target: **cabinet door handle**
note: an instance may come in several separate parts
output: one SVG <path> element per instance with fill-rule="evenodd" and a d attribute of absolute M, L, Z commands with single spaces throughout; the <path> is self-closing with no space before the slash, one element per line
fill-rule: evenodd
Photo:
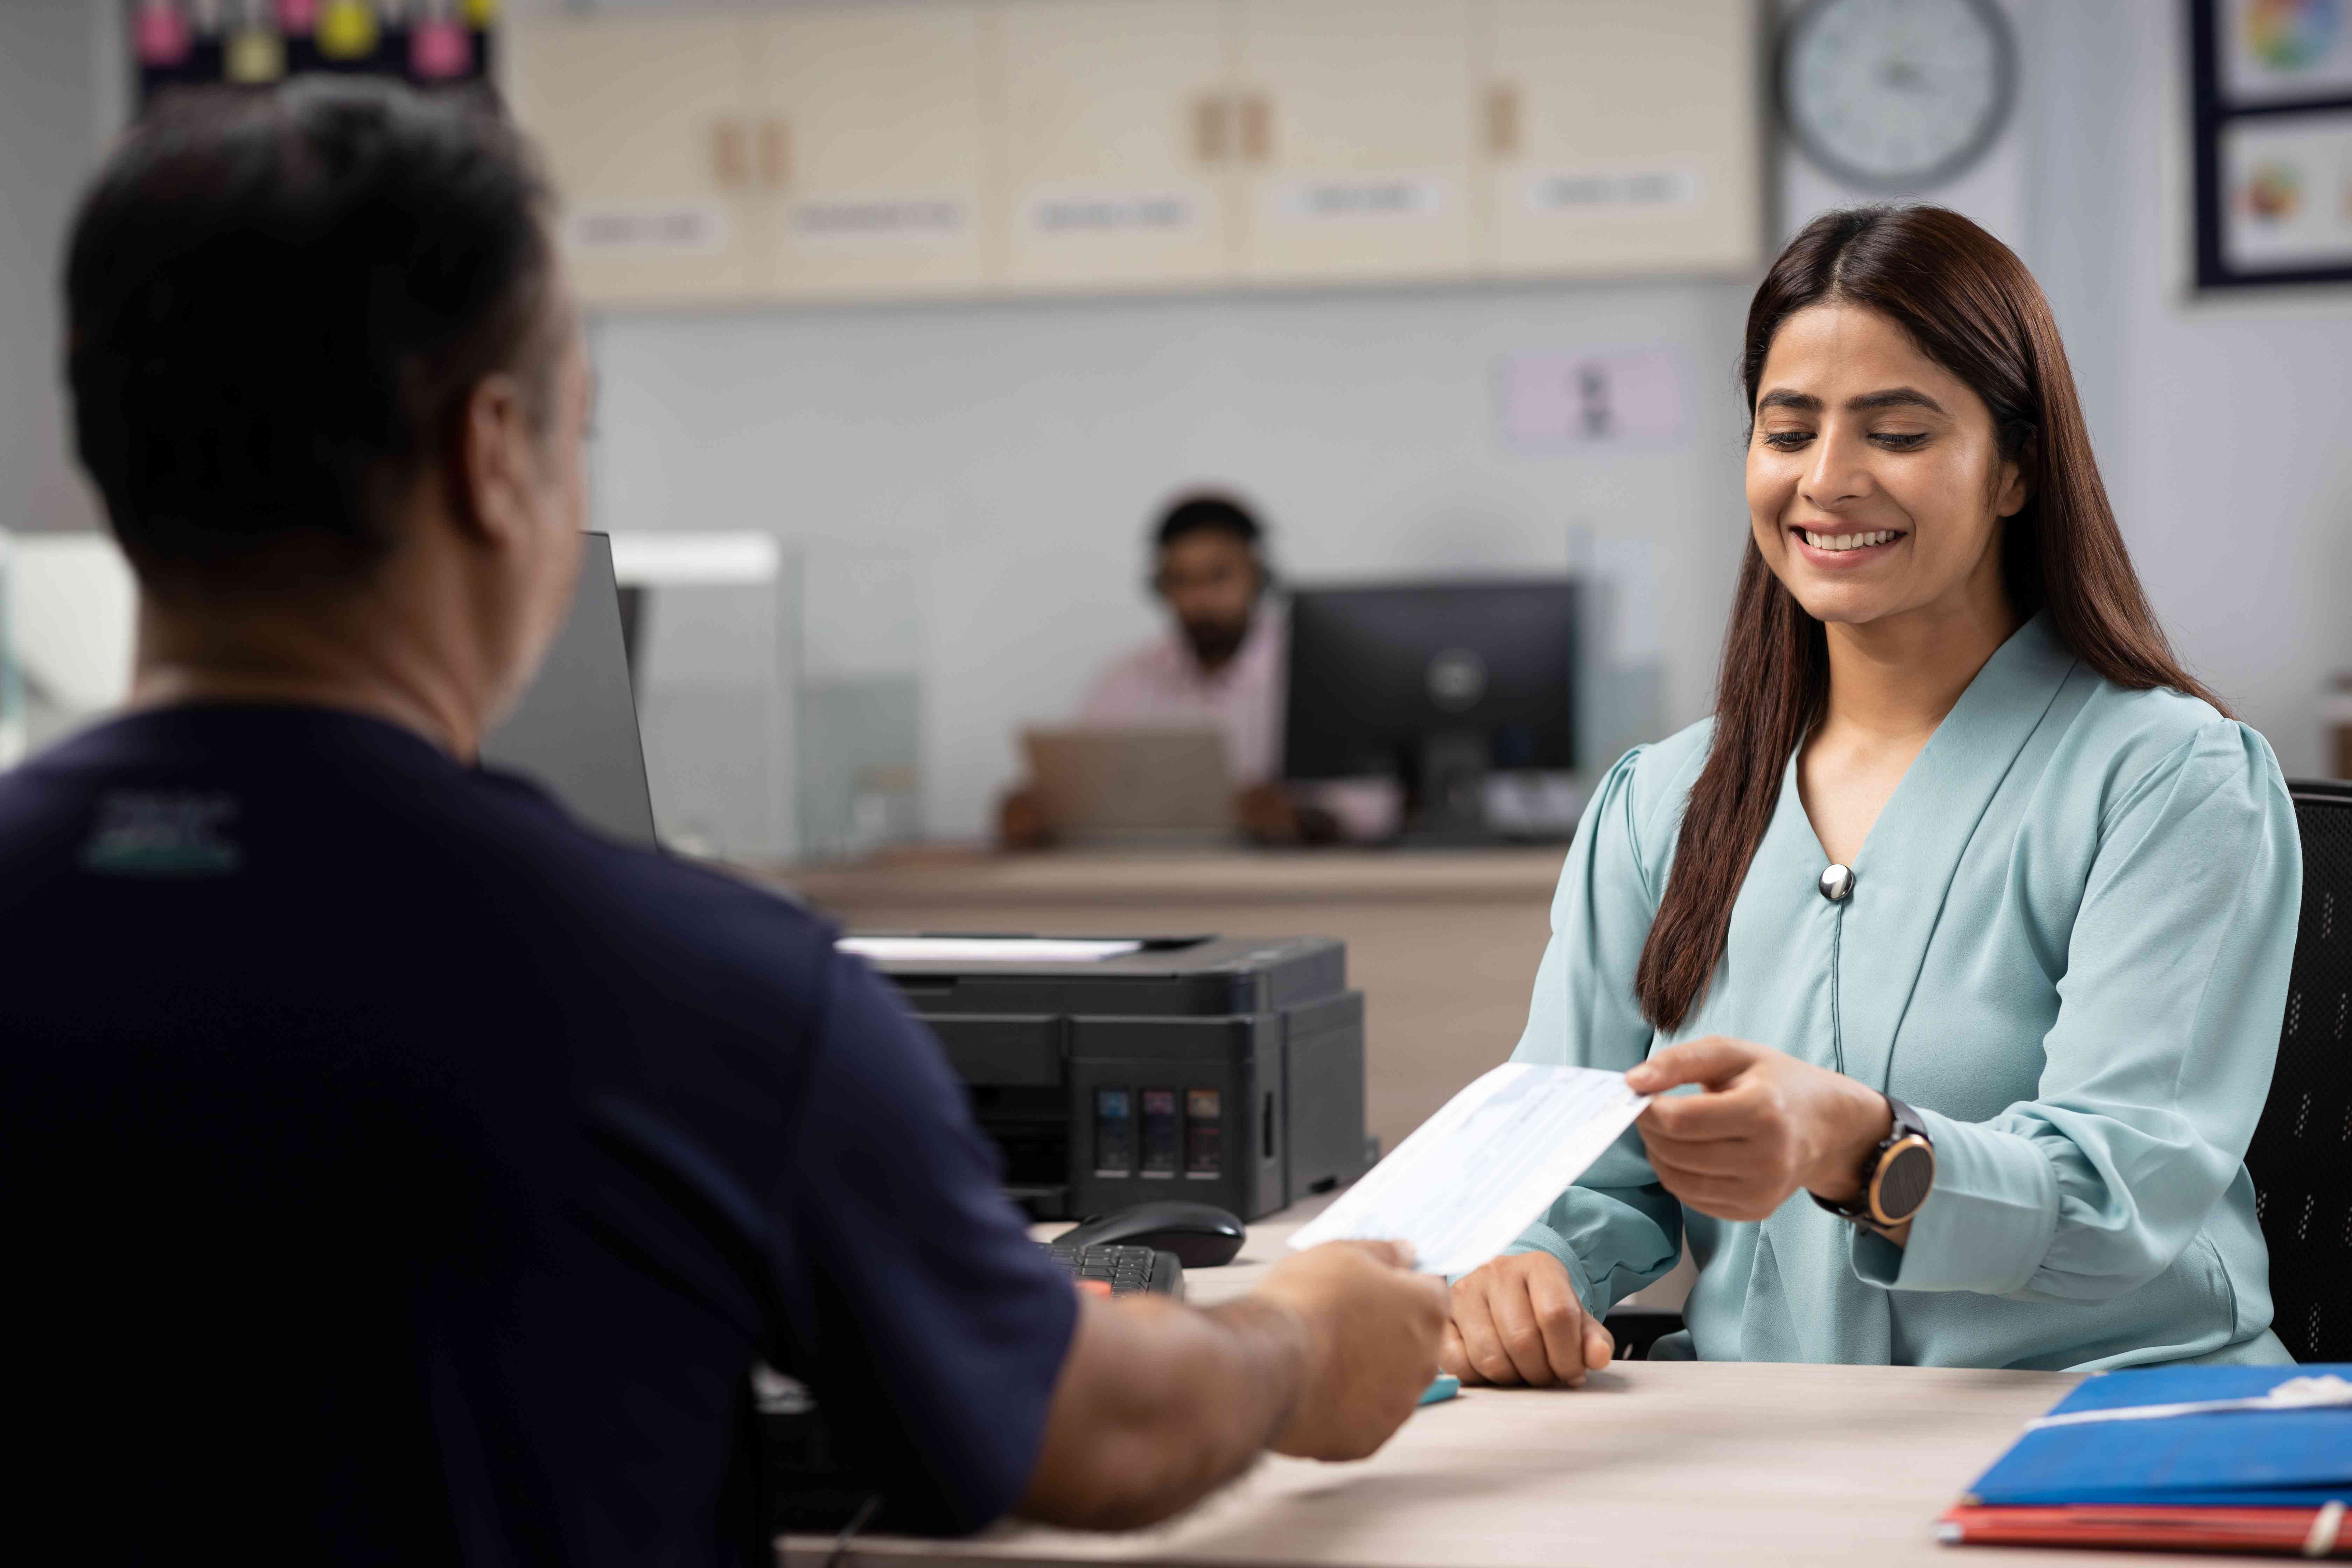
<path fill-rule="evenodd" d="M 720 187 L 731 189 L 743 184 L 748 174 L 748 159 L 744 127 L 734 120 L 723 120 L 714 127 L 712 141 L 712 159 L 717 180 Z"/>
<path fill-rule="evenodd" d="M 1265 95 L 1253 93 L 1240 101 L 1240 140 L 1243 155 L 1249 162 L 1261 164 L 1271 156 L 1273 142 L 1273 124 L 1270 100 Z"/>
<path fill-rule="evenodd" d="M 1489 87 L 1486 106 L 1487 151 L 1496 158 L 1516 157 L 1521 150 L 1521 102 L 1519 90 L 1515 83 L 1496 82 Z"/>
<path fill-rule="evenodd" d="M 1230 102 L 1223 94 L 1209 94 L 1195 101 L 1192 112 L 1193 152 L 1198 162 L 1209 165 L 1222 164 L 1229 155 Z"/>
<path fill-rule="evenodd" d="M 761 124 L 758 139 L 758 160 L 760 177 L 763 184 L 773 187 L 788 184 L 793 176 L 792 140 L 788 124 L 781 120 L 767 120 Z"/>

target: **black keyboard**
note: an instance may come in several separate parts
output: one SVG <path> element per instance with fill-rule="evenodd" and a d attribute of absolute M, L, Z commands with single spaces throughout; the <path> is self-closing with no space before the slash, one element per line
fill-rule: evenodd
<path fill-rule="evenodd" d="M 1175 1254 L 1139 1246 L 1114 1245 L 1072 1246 L 1045 1243 L 1046 1251 L 1078 1280 L 1107 1284 L 1111 1294 L 1154 1293 L 1182 1296 L 1182 1268 Z"/>

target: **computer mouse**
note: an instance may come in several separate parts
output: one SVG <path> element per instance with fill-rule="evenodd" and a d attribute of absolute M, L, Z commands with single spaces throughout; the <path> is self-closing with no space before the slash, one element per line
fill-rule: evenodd
<path fill-rule="evenodd" d="M 1212 1268 L 1228 1263 L 1244 1246 L 1247 1235 L 1242 1221 L 1230 1212 L 1211 1205 L 1179 1201 L 1147 1203 L 1085 1221 L 1053 1239 L 1057 1246 L 1117 1245 L 1141 1246 L 1173 1253 L 1185 1268 Z"/>

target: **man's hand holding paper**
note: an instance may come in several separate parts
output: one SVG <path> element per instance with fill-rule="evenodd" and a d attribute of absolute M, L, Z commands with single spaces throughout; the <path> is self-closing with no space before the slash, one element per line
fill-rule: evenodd
<path fill-rule="evenodd" d="M 1560 1264 L 1546 1256 L 1494 1259 L 1618 1138 L 1649 1102 L 1616 1073 L 1580 1068 L 1513 1063 L 1494 1069 L 1468 1086 L 1348 1193 L 1292 1239 L 1297 1248 L 1340 1238 L 1400 1240 L 1411 1246 L 1424 1269 L 1459 1279 L 1442 1358 L 1444 1370 L 1468 1382 L 1582 1383 L 1587 1368 L 1605 1363 L 1614 1350 L 1607 1331 L 1586 1315 Z"/>

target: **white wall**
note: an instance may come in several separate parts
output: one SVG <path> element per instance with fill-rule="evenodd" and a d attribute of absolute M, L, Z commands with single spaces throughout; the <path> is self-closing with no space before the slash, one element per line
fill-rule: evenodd
<path fill-rule="evenodd" d="M 1670 721 L 1703 710 L 1739 526 L 1731 363 L 1745 290 L 1725 283 L 1673 282 L 1540 288 L 1425 289 L 610 319 L 595 328 L 607 387 L 598 461 L 603 521 L 614 527 L 772 526 L 789 539 L 900 542 L 926 561 L 930 824 L 939 831 L 975 830 L 988 793 L 1012 772 L 1012 726 L 1066 710 L 1095 660 L 1146 630 L 1138 536 L 1155 502 L 1181 483 L 1223 479 L 1265 502 L 1288 569 L 1302 576 L 1560 563 L 1570 524 L 1658 540 Z M 2015 0 L 2027 71 L 2015 142 L 1959 200 L 2018 242 L 2056 304 L 2124 528 L 2184 656 L 2272 738 L 2291 773 L 2322 765 L 2316 700 L 2334 670 L 2352 666 L 2352 289 L 2258 303 L 2191 301 L 2186 289 L 2185 47 L 2179 7 L 2154 0 Z M 54 270 L 67 210 L 122 92 L 110 8 L 77 0 L 11 0 L 0 14 L 0 526 L 60 526 L 91 516 L 67 457 L 55 369 Z M 1675 448 L 1605 458 L 1512 456 L 1494 435 L 1493 360 L 1520 349 L 1657 343 L 1679 348 L 1696 416 Z M 1804 170 L 1782 167 L 1783 229 L 1820 194 Z"/>
<path fill-rule="evenodd" d="M 2114 406 L 2102 458 L 2126 534 L 2158 606 L 2190 666 L 2272 741 L 2289 773 L 2316 773 L 2329 766 L 2315 708 L 2334 672 L 2352 668 L 2352 288 L 2262 300 L 2192 300 L 2189 282 L 2185 44 L 2180 28 L 2125 28 L 2132 46 L 2113 107 L 2084 131 L 2091 153 L 2069 170 L 2087 217 L 2074 291 L 2108 302 L 2098 350 L 2111 356 Z M 2104 27 L 2096 15 L 2069 14 L 2069 25 L 2086 33 L 2077 57 L 2095 60 Z M 2137 14 L 2135 0 L 2103 0 L 2109 14 Z"/>
<path fill-rule="evenodd" d="M 1232 482 L 1266 504 L 1293 574 L 1313 576 L 1559 563 L 1568 523 L 1658 541 L 1669 723 L 1703 712 L 1740 525 L 1731 363 L 1746 290 L 1718 282 L 1412 290 L 616 320 L 597 334 L 608 392 L 603 509 L 613 526 L 769 525 L 795 539 L 891 541 L 923 552 L 929 580 L 927 798 L 934 831 L 970 834 L 1013 763 L 1008 737 L 1020 720 L 1066 710 L 1096 662 L 1147 628 L 1136 539 L 1153 503 L 1196 479 Z M 2273 740 L 2290 773 L 2322 768 L 2318 694 L 2352 655 L 2352 620 L 2336 606 L 2352 580 L 2352 292 L 2258 304 L 2193 302 L 2187 293 L 2186 58 L 2179 9 L 2149 0 L 2012 0 L 2025 78 L 2011 132 L 1979 170 L 1936 194 L 2019 245 L 2056 305 L 2126 537 L 2185 658 Z M 1673 451 L 1605 458 L 1513 456 L 1494 437 L 1493 360 L 1512 350 L 1651 341 L 1678 347 L 1700 416 Z M 1775 167 L 1780 234 L 1824 205 L 1853 199 L 1788 153 Z"/>
<path fill-rule="evenodd" d="M 2147 0 L 2006 0 L 2020 42 L 2024 81 L 2011 137 L 1974 172 L 1930 197 L 1967 212 L 2020 249 L 2053 299 L 2120 523 L 2159 612 L 2187 664 L 2272 742 L 2289 774 L 2316 773 L 2330 766 L 2316 709 L 2336 671 L 2352 668 L 2352 618 L 2344 609 L 2352 564 L 2352 289 L 2293 291 L 2262 300 L 2196 298 L 2191 289 L 2186 6 Z M 1789 153 L 1777 174 L 1784 236 L 1822 207 L 1852 198 Z"/>
<path fill-rule="evenodd" d="M 1300 579 L 1488 568 L 1562 569 L 1571 525 L 1655 541 L 1673 720 L 1702 713 L 1744 521 L 1738 493 L 1738 404 L 1729 365 L 1744 288 L 1687 282 L 1549 289 L 1442 289 L 608 319 L 594 336 L 603 383 L 597 514 L 611 528 L 772 526 L 787 538 L 889 544 L 916 553 L 926 586 L 926 817 L 933 832 L 972 835 L 1015 765 L 1012 738 L 1022 721 L 1065 716 L 1099 663 L 1155 628 L 1142 589 L 1145 525 L 1173 489 L 1205 481 L 1234 486 L 1265 508 L 1282 569 Z M 1610 457 L 1514 457 L 1501 444 L 1494 394 L 1497 356 L 1522 350 L 1652 344 L 1681 354 L 1689 416 L 1680 441 Z"/>
<path fill-rule="evenodd" d="M 68 458 L 64 405 L 58 390 L 58 273 L 60 247 L 72 203 L 96 153 L 94 19 L 107 13 L 89 0 L 9 0 L 0 11 L 0 528 L 36 529 L 90 526 L 96 512 Z"/>

